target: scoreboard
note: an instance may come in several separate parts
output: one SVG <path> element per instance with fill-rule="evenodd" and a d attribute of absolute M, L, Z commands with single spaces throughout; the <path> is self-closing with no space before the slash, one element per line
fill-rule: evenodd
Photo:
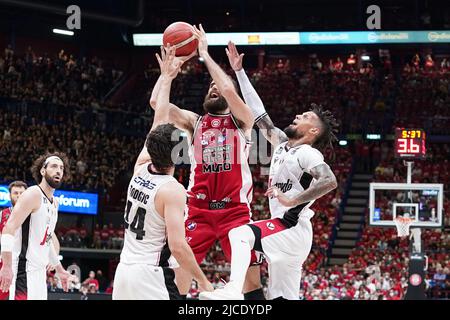
<path fill-rule="evenodd" d="M 423 129 L 414 129 L 396 128 L 395 137 L 395 154 L 396 158 L 407 159 L 421 159 L 425 158 L 426 152 L 426 134 Z"/>

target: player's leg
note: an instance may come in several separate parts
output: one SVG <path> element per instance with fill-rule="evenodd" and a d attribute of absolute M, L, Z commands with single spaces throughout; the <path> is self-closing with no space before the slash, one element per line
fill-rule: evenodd
<path fill-rule="evenodd" d="M 252 249 L 254 245 L 255 239 L 254 235 L 251 229 L 248 225 L 244 225 L 230 230 L 226 241 L 221 238 L 221 246 L 226 256 L 231 254 L 231 271 L 229 283 L 222 289 L 211 292 L 204 292 L 200 293 L 200 300 L 240 300 L 244 299 L 242 292 L 251 261 L 252 253 Z"/>
<path fill-rule="evenodd" d="M 114 285 L 112 295 L 112 299 L 115 300 L 125 300 L 130 299 L 129 289 L 128 286 L 127 275 L 131 276 L 131 272 L 130 274 L 127 269 L 127 265 L 123 264 L 124 263 L 119 263 L 116 269 L 115 275 L 114 278 Z"/>
<path fill-rule="evenodd" d="M 263 230 L 266 234 L 261 240 L 261 245 L 269 266 L 269 274 L 268 299 L 282 298 L 292 300 L 298 300 L 300 287 L 301 273 L 301 267 L 309 254 L 312 244 L 312 227 L 309 219 L 299 219 L 298 225 L 270 234 Z M 271 224 L 266 224 L 261 226 L 273 231 L 278 228 L 277 221 L 282 221 L 279 219 L 273 219 Z"/>
<path fill-rule="evenodd" d="M 27 300 L 47 300 L 47 281 L 46 277 L 47 273 L 45 268 L 39 269 L 27 272 Z"/>
<path fill-rule="evenodd" d="M 242 253 L 243 248 L 236 249 L 232 249 L 229 236 L 231 230 L 237 229 L 240 231 L 235 231 L 234 239 L 242 239 L 249 242 L 251 250 L 251 259 L 249 264 L 243 265 L 247 267 L 242 291 L 244 294 L 244 300 L 263 300 L 265 299 L 261 283 L 259 260 L 253 248 L 254 242 L 254 234 L 247 228 L 239 229 L 239 227 L 248 225 L 250 222 L 250 216 L 248 207 L 244 206 L 238 210 L 234 209 L 231 209 L 224 211 L 221 223 L 220 240 L 223 251 L 228 261 L 232 261 L 232 252 L 239 252 L 238 254 Z M 235 240 L 235 246 L 240 246 L 240 240 Z M 243 261 L 244 257 L 237 257 L 238 261 Z M 246 256 L 248 253 L 247 249 L 245 249 Z"/>
<path fill-rule="evenodd" d="M 173 270 L 144 264 L 133 264 L 127 265 L 123 264 L 119 264 L 116 273 L 112 300 L 165 300 L 180 299 L 179 293 L 174 281 L 175 276 Z"/>
<path fill-rule="evenodd" d="M 301 268 L 302 262 L 300 258 L 288 258 L 282 255 L 280 255 L 279 259 L 274 259 L 268 260 L 269 281 L 268 284 L 268 299 L 274 299 L 281 298 L 289 300 L 298 300 L 299 298 L 301 277 Z"/>
<path fill-rule="evenodd" d="M 28 298 L 28 288 L 27 279 L 26 264 L 26 260 L 22 258 L 19 258 L 19 259 L 15 275 L 15 292 L 14 299 L 17 300 L 27 300 Z"/>
<path fill-rule="evenodd" d="M 186 239 L 194 254 L 197 262 L 200 264 L 206 256 L 207 253 L 216 240 L 216 235 L 212 225 L 208 218 L 208 213 L 204 210 L 191 207 L 187 207 L 187 213 L 185 223 L 186 235 Z M 193 277 L 189 272 L 181 268 L 174 269 L 175 273 L 175 281 L 181 296 L 186 297 L 187 294 L 191 286 Z"/>

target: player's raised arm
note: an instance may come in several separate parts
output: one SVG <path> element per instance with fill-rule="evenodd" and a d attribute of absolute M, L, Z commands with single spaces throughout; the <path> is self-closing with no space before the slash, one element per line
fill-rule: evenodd
<path fill-rule="evenodd" d="M 235 73 L 239 83 L 240 89 L 244 98 L 245 102 L 251 110 L 254 118 L 254 122 L 258 125 L 266 139 L 273 145 L 276 146 L 281 143 L 288 140 L 286 134 L 279 128 L 275 127 L 272 121 L 266 111 L 263 103 L 250 81 L 243 68 L 243 60 L 244 54 L 239 54 L 234 43 L 230 41 L 226 50 L 227 55 L 231 66 Z"/>
<path fill-rule="evenodd" d="M 202 291 L 212 291 L 213 287 L 204 274 L 197 263 L 194 255 L 185 238 L 184 210 L 186 202 L 186 190 L 178 183 L 174 182 L 172 183 L 168 183 L 159 189 L 155 201 L 161 201 L 164 205 L 164 219 L 166 224 L 169 248 L 172 254 L 180 265 L 180 267 L 190 273 L 192 276 L 198 283 Z"/>
<path fill-rule="evenodd" d="M 171 48 L 170 45 L 168 47 L 161 50 L 161 57 L 157 53 L 156 55 L 161 71 L 161 75 L 158 80 L 157 84 L 155 86 L 157 94 L 154 102 L 154 106 L 155 113 L 151 129 L 149 130 L 151 131 L 159 125 L 166 123 L 172 123 L 178 128 L 187 131 L 190 136 L 192 134 L 194 125 L 198 117 L 195 113 L 181 109 L 169 102 L 171 85 L 173 80 L 177 75 L 183 63 L 183 61 L 175 57 L 175 48 Z M 134 169 L 135 172 L 141 165 L 150 161 L 150 156 L 145 146 L 145 144 L 136 161 Z"/>
<path fill-rule="evenodd" d="M 204 60 L 204 62 L 214 82 L 221 93 L 226 100 L 233 116 L 241 122 L 243 123 L 243 130 L 250 130 L 253 126 L 254 122 L 254 118 L 251 110 L 240 97 L 233 84 L 231 79 L 211 57 L 208 52 L 208 46 L 205 31 L 200 23 L 199 29 L 194 25 L 194 34 L 199 42 L 198 48 L 199 54 Z"/>
<path fill-rule="evenodd" d="M 193 132 L 194 124 L 198 117 L 196 113 L 186 110 L 182 109 L 175 105 L 170 102 L 162 106 L 161 115 L 161 119 L 163 119 L 164 123 L 170 122 L 174 124 L 178 129 L 185 130 L 189 134 Z M 151 97 L 149 103 L 152 108 L 156 114 L 157 108 L 157 101 L 158 95 L 160 91 L 163 79 L 162 75 L 160 75 L 152 91 Z M 179 68 L 187 61 L 193 57 L 197 55 L 197 51 L 195 51 L 188 56 L 182 57 L 174 57 L 171 62 Z M 167 51 L 166 53 L 167 48 L 161 47 L 161 55 L 156 54 L 160 67 L 161 69 L 161 65 L 160 61 L 166 61 Z"/>
<path fill-rule="evenodd" d="M 37 195 L 39 192 L 37 188 L 29 188 L 21 195 L 14 207 L 13 212 L 7 222 L 3 230 L 1 238 L 1 258 L 3 265 L 0 271 L 0 290 L 4 292 L 8 291 L 12 281 L 13 276 L 12 265 L 12 255 L 14 240 L 14 235 L 16 231 L 23 223 L 29 215 L 40 207 L 40 195 Z"/>

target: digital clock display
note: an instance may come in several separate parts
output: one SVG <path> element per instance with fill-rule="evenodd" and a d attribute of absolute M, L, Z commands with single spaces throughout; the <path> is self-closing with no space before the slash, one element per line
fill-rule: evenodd
<path fill-rule="evenodd" d="M 426 153 L 425 143 L 426 141 L 426 133 L 421 129 L 413 129 L 397 128 L 395 136 L 395 149 L 396 157 L 401 158 L 407 158 L 416 159 L 424 158 Z"/>

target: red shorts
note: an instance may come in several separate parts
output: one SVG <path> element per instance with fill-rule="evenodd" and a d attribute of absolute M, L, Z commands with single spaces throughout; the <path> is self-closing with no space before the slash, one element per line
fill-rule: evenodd
<path fill-rule="evenodd" d="M 192 249 L 196 259 L 199 264 L 202 262 L 209 250 L 217 239 L 219 241 L 227 262 L 231 262 L 231 248 L 228 236 L 229 231 L 234 228 L 247 224 L 251 222 L 250 212 L 248 206 L 244 204 L 228 209 L 216 210 L 200 209 L 188 204 L 187 209 L 187 216 L 185 221 L 186 235 L 186 239 Z M 256 263 L 257 259 L 255 254 L 252 250 L 252 264 Z"/>

